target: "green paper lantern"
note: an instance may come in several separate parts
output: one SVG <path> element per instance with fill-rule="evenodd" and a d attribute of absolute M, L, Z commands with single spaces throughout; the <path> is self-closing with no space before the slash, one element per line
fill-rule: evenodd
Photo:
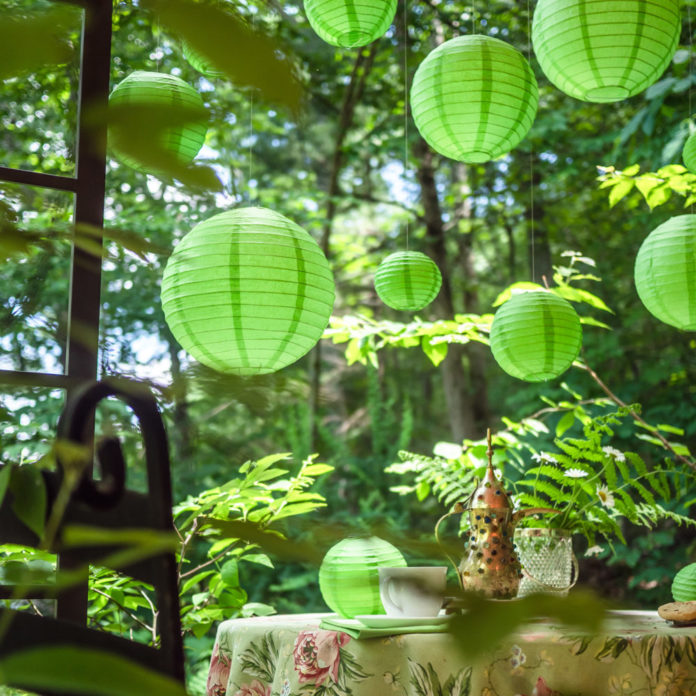
<path fill-rule="evenodd" d="M 396 12 L 397 0 L 305 0 L 304 5 L 306 14 L 311 26 L 320 38 L 331 45 L 346 48 L 364 46 L 382 36 L 392 23 Z"/>
<path fill-rule="evenodd" d="M 411 90 L 411 110 L 419 132 L 432 148 L 444 156 L 463 162 L 478 163 L 495 159 L 516 147 L 528 132 L 534 120 L 538 103 L 538 93 L 536 79 L 525 57 L 512 46 L 498 39 L 480 35 L 469 35 L 448 40 L 432 51 L 419 66 L 415 74 Z"/>
<path fill-rule="evenodd" d="M 696 132 L 694 132 L 687 139 L 683 149 L 682 156 L 684 164 L 691 173 L 696 173 Z"/>
<path fill-rule="evenodd" d="M 679 602 L 696 601 L 696 563 L 692 563 L 678 571 L 673 580 L 671 588 L 672 595 L 675 601 Z"/>
<path fill-rule="evenodd" d="M 646 309 L 660 321 L 683 330 L 696 330 L 696 215 L 686 214 L 671 218 L 651 232 L 640 247 L 636 260 L 634 274 L 637 292 Z"/>
<path fill-rule="evenodd" d="M 217 69 L 208 58 L 203 55 L 192 48 L 188 43 L 184 42 L 182 45 L 182 53 L 184 58 L 190 66 L 207 78 L 214 79 L 225 77 L 225 73 Z"/>
<path fill-rule="evenodd" d="M 318 245 L 305 230 L 279 213 L 263 208 L 242 208 L 218 214 L 196 225 L 175 248 L 168 262 L 163 276 L 161 298 L 166 321 L 174 336 L 184 349 L 200 362 L 217 371 L 247 376 L 274 372 L 294 362 L 307 353 L 319 340 L 329 321 L 334 301 L 334 281 L 327 259 Z"/>
<path fill-rule="evenodd" d="M 208 114 L 201 96 L 194 88 L 176 76 L 146 71 L 134 71 L 115 87 L 109 98 L 109 106 L 131 105 L 144 107 L 155 105 L 190 108 L 195 112 L 200 112 L 200 117 L 194 121 L 162 128 L 158 134 L 160 141 L 158 145 L 164 150 L 175 157 L 180 164 L 186 165 L 192 162 L 204 144 L 207 128 Z M 146 171 L 142 163 L 119 151 L 119 142 L 127 140 L 129 134 L 121 128 L 111 126 L 109 130 L 109 142 L 119 161 L 139 171 Z"/>
<path fill-rule="evenodd" d="M 378 567 L 405 567 L 407 563 L 399 550 L 388 542 L 377 537 L 345 539 L 336 544 L 326 553 L 319 570 L 319 583 L 322 597 L 331 610 L 348 619 L 361 614 L 367 615 L 384 614 L 384 609 L 380 597 Z"/>
<path fill-rule="evenodd" d="M 513 377 L 530 382 L 538 382 L 555 378 L 567 370 L 578 355 L 582 341 L 582 329 L 577 313 L 568 301 L 546 290 L 540 289 L 514 295 L 497 310 L 490 332 L 490 346 L 495 359 L 502 369 Z"/>
<path fill-rule="evenodd" d="M 563 92 L 579 100 L 601 103 L 618 101 L 640 93 L 656 81 L 668 66 L 677 48 L 681 27 L 680 0 L 543 0 L 539 0 L 534 13 L 532 32 L 533 46 L 541 68 L 550 81 Z"/>
<path fill-rule="evenodd" d="M 440 289 L 442 281 L 441 274 L 435 262 L 423 253 L 415 251 L 403 251 L 391 254 L 381 262 L 376 272 L 374 281 L 377 294 L 384 303 L 393 309 L 411 311 L 419 310 L 431 303 L 437 295 Z"/>

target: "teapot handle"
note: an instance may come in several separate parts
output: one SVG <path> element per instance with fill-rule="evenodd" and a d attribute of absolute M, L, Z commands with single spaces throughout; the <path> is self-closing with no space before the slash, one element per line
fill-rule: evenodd
<path fill-rule="evenodd" d="M 471 508 L 465 508 L 463 503 L 456 503 L 450 512 L 447 513 L 440 518 L 436 524 L 435 529 L 435 537 L 443 552 L 453 567 L 461 589 L 463 589 L 462 580 L 459 571 L 458 563 L 454 560 L 447 550 L 446 546 L 441 539 L 439 535 L 439 525 L 449 517 L 456 514 L 462 514 Z"/>

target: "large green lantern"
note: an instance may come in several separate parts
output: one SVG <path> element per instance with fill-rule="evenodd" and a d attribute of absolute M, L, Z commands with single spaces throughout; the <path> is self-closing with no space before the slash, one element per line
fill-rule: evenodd
<path fill-rule="evenodd" d="M 218 371 L 247 376 L 274 372 L 294 362 L 304 355 L 317 343 L 328 323 L 334 300 L 334 281 L 328 262 L 319 246 L 305 230 L 279 213 L 263 208 L 242 208 L 218 214 L 196 225 L 175 248 L 167 264 L 162 281 L 162 304 L 168 326 L 181 346 L 200 362 Z"/>
<path fill-rule="evenodd" d="M 383 302 L 390 307 L 397 310 L 416 311 L 425 307 L 436 297 L 440 289 L 442 280 L 440 271 L 434 261 L 424 254 L 416 251 L 402 251 L 391 254 L 381 262 L 375 274 L 375 287 L 378 295 Z"/>
<path fill-rule="evenodd" d="M 477 163 L 495 159 L 516 147 L 529 131 L 535 117 L 538 101 L 537 82 L 525 57 L 512 46 L 498 39 L 480 35 L 458 37 L 445 42 L 432 51 L 419 66 L 415 74 L 411 90 L 411 109 L 418 130 L 431 147 L 444 156 L 463 162 Z"/>
<path fill-rule="evenodd" d="M 377 537 L 345 539 L 337 543 L 326 553 L 319 570 L 319 583 L 322 596 L 327 605 L 335 612 L 343 617 L 352 618 L 357 615 L 371 615 L 384 613 L 379 590 L 379 567 L 406 567 L 406 562 L 400 551 L 390 543 Z"/>
<path fill-rule="evenodd" d="M 640 247 L 635 264 L 634 275 L 637 292 L 642 302 L 648 311 L 661 321 L 683 330 L 696 330 L 696 215 L 686 214 L 671 218 L 651 232 Z"/>
<path fill-rule="evenodd" d="M 530 382 L 538 382 L 555 378 L 567 370 L 578 355 L 582 340 L 582 332 L 579 317 L 569 302 L 549 291 L 539 289 L 514 295 L 497 310 L 490 332 L 490 346 L 495 359 L 502 369 L 512 376 Z"/>
<path fill-rule="evenodd" d="M 675 601 L 680 602 L 696 601 L 696 563 L 691 563 L 678 571 L 673 580 L 671 588 L 672 595 Z"/>
<path fill-rule="evenodd" d="M 696 132 L 694 132 L 687 139 L 682 152 L 682 157 L 685 167 L 692 173 L 696 173 Z"/>
<path fill-rule="evenodd" d="M 539 0 L 535 9 L 532 30 L 533 46 L 541 68 L 550 81 L 563 92 L 577 99 L 592 102 L 615 102 L 640 93 L 656 81 L 669 65 L 677 47 L 681 27 L 680 0 Z"/>
<path fill-rule="evenodd" d="M 332 45 L 345 48 L 364 46 L 382 36 L 392 23 L 396 12 L 397 0 L 304 0 L 304 6 L 307 17 L 313 29 L 321 39 Z"/>
<path fill-rule="evenodd" d="M 165 124 L 158 130 L 159 148 L 174 156 L 177 162 L 183 165 L 191 163 L 204 144 L 207 128 L 208 114 L 201 96 L 195 89 L 176 76 L 146 71 L 135 71 L 120 82 L 114 89 L 109 98 L 109 106 L 133 105 L 137 107 L 160 106 L 190 109 L 193 115 L 200 114 L 190 122 L 169 126 Z M 120 144 L 128 141 L 129 135 L 128 129 L 112 125 L 109 130 L 109 142 L 119 161 L 140 171 L 145 169 L 141 163 L 121 151 Z"/>

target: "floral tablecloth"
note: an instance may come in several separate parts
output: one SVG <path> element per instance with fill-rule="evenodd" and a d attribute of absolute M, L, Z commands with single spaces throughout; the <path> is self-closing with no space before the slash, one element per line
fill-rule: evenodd
<path fill-rule="evenodd" d="M 208 676 L 208 696 L 637 696 L 690 696 L 696 693 L 696 629 L 670 627 L 653 612 L 614 612 L 602 636 L 582 636 L 568 628 L 539 621 L 519 630 L 494 651 L 473 664 L 467 664 L 451 634 L 409 634 L 362 640 L 352 639 L 344 633 L 319 629 L 321 614 L 229 620 L 220 625 Z"/>

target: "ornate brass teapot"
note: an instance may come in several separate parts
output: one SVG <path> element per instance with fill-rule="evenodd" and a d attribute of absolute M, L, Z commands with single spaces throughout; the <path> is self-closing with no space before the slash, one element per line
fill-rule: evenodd
<path fill-rule="evenodd" d="M 490 430 L 488 430 L 488 465 L 483 480 L 479 483 L 466 503 L 456 503 L 452 510 L 441 518 L 436 525 L 435 534 L 439 541 L 438 530 L 440 523 L 451 515 L 469 512 L 470 525 L 465 537 L 469 553 L 461 560 L 458 569 L 455 562 L 450 559 L 457 570 L 462 590 L 474 591 L 494 599 L 511 599 L 517 595 L 522 569 L 513 544 L 515 526 L 524 517 L 540 513 L 555 513 L 559 511 L 548 508 L 531 508 L 513 513 L 511 502 L 500 481 L 496 478 L 492 463 L 493 453 Z"/>

